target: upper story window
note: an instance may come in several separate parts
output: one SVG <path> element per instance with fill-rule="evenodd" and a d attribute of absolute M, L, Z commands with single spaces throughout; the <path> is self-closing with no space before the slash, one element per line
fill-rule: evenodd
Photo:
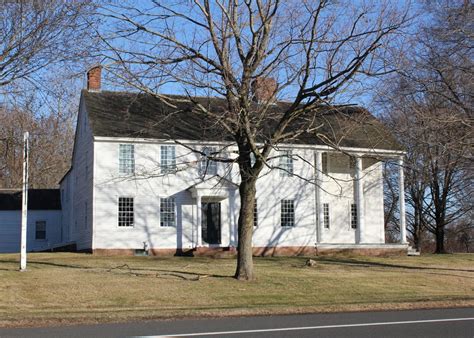
<path fill-rule="evenodd" d="M 46 221 L 36 221 L 35 226 L 35 239 L 38 240 L 45 240 L 46 238 Z"/>
<path fill-rule="evenodd" d="M 118 226 L 121 227 L 133 227 L 134 225 L 134 198 L 132 197 L 119 197 L 118 202 Z"/>
<path fill-rule="evenodd" d="M 352 229 L 356 229 L 358 225 L 357 216 L 358 212 L 357 205 L 355 204 L 351 204 L 351 227 Z"/>
<path fill-rule="evenodd" d="M 291 176 L 293 173 L 293 160 L 292 153 L 291 149 L 286 151 L 281 151 L 279 164 L 280 172 L 280 176 Z"/>
<path fill-rule="evenodd" d="M 353 171 L 356 169 L 356 158 L 351 156 L 350 158 L 349 156 L 349 168 L 352 172 Z"/>
<path fill-rule="evenodd" d="M 206 147 L 201 150 L 206 155 L 202 155 L 200 160 L 199 163 L 199 174 L 200 176 L 211 175 L 216 175 L 217 173 L 217 162 L 213 161 L 208 158 L 216 155 L 217 151 L 215 147 Z"/>
<path fill-rule="evenodd" d="M 173 145 L 163 145 L 162 144 L 160 153 L 161 155 L 161 172 L 164 173 L 172 173 L 176 171 L 176 157 L 175 146 Z"/>
<path fill-rule="evenodd" d="M 255 165 L 256 161 L 256 157 L 254 153 L 252 151 L 250 154 L 250 158 L 251 166 L 253 167 Z"/>
<path fill-rule="evenodd" d="M 323 174 L 328 174 L 328 154 L 326 153 L 322 153 L 322 170 Z"/>
<path fill-rule="evenodd" d="M 134 174 L 135 170 L 134 144 L 120 144 L 119 147 L 119 173 L 122 174 Z"/>
<path fill-rule="evenodd" d="M 160 200 L 160 226 L 165 227 L 175 227 L 176 225 L 176 206 L 175 199 L 173 198 L 163 198 L 161 199 Z"/>
<path fill-rule="evenodd" d="M 284 227 L 294 227 L 295 223 L 295 215 L 294 200 L 281 200 L 281 226 Z"/>

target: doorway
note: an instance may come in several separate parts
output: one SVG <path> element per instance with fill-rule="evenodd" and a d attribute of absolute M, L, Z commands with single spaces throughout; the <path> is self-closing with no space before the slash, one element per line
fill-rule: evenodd
<path fill-rule="evenodd" d="M 218 202 L 210 202 L 204 203 L 203 201 L 202 206 L 202 237 L 203 241 L 209 244 L 221 244 L 221 204 Z"/>

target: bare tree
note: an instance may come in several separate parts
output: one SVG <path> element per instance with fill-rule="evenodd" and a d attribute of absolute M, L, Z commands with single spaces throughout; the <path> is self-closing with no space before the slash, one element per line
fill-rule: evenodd
<path fill-rule="evenodd" d="M 418 27 L 419 31 L 411 41 L 409 48 L 402 53 L 398 53 L 400 68 L 396 75 L 390 79 L 379 93 L 379 99 L 385 103 L 387 122 L 398 136 L 401 143 L 405 145 L 408 151 L 406 173 L 406 194 L 411 207 L 409 212 L 412 235 L 415 245 L 419 245 L 421 235 L 426 229 L 436 237 L 436 253 L 445 253 L 445 228 L 456 224 L 472 210 L 472 163 L 473 115 L 472 108 L 473 68 L 470 42 L 474 34 L 472 23 L 474 8 L 470 2 L 439 2 L 427 3 L 424 8 L 427 13 Z"/>
<path fill-rule="evenodd" d="M 20 186 L 22 133 L 29 130 L 32 138 L 31 151 L 31 171 L 32 187 L 54 187 L 67 169 L 71 151 L 70 140 L 73 136 L 72 116 L 77 110 L 77 100 L 80 90 L 84 68 L 90 61 L 93 51 L 90 47 L 94 44 L 92 32 L 97 23 L 92 15 L 97 6 L 90 2 L 79 1 L 69 2 L 57 0 L 9 1 L 0 0 L 0 80 L 0 188 L 16 188 Z"/>
<path fill-rule="evenodd" d="M 25 1 L 14 1 L 0 0 L 0 7 L 0 58 L 0 87 L 22 79 L 33 81 L 50 66 L 67 61 L 80 62 L 89 54 L 87 49 L 77 48 L 84 42 L 90 42 L 90 22 L 86 19 L 93 11 L 94 6 L 89 2 L 76 1 L 68 2 L 59 0 Z"/>
<path fill-rule="evenodd" d="M 290 143 L 306 132 L 318 135 L 318 126 L 313 122 L 321 107 L 329 107 L 337 95 L 343 95 L 351 83 L 363 75 L 378 75 L 388 71 L 378 58 L 390 42 L 389 37 L 407 22 L 407 13 L 388 3 L 365 1 L 355 4 L 350 1 L 304 1 L 300 2 L 260 1 L 197 1 L 166 3 L 152 1 L 138 5 L 110 5 L 103 8 L 102 13 L 107 19 L 116 24 L 112 30 L 100 32 L 103 42 L 108 49 L 106 67 L 115 77 L 116 83 L 154 95 L 170 106 L 176 105 L 176 99 L 163 93 L 167 88 L 187 95 L 186 101 L 193 105 L 195 113 L 212 118 L 226 139 L 232 139 L 239 151 L 234 161 L 238 163 L 240 178 L 240 210 L 238 224 L 238 258 L 235 278 L 242 280 L 254 280 L 252 257 L 253 210 L 255 202 L 256 182 L 263 168 L 271 166 L 269 159 L 273 149 L 283 142 Z M 225 98 L 225 110 L 217 112 L 209 110 L 195 99 L 196 94 Z M 275 100 L 287 100 L 289 104 L 275 105 Z"/>
<path fill-rule="evenodd" d="M 26 102 L 17 97 L 19 105 L 11 104 L 0 108 L 0 188 L 21 188 L 22 177 L 23 133 L 28 130 L 30 134 L 30 188 L 48 188 L 55 187 L 68 168 L 72 145 L 70 140 L 74 138 L 74 129 L 72 115 L 57 113 L 42 116 L 37 114 L 37 101 L 35 97 L 30 97 Z"/>

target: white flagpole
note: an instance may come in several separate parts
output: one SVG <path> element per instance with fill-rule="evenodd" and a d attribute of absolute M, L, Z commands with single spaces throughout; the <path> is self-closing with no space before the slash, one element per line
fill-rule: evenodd
<path fill-rule="evenodd" d="M 24 150 L 23 173 L 23 178 L 22 201 L 22 211 L 21 234 L 21 248 L 20 267 L 20 271 L 26 271 L 26 265 L 27 259 L 26 255 L 27 235 L 27 225 L 28 187 L 28 165 L 29 147 L 28 143 L 29 137 L 29 133 L 25 131 L 24 136 Z"/>

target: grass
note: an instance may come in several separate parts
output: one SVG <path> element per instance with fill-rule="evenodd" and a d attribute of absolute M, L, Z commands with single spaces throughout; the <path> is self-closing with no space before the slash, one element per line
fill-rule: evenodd
<path fill-rule="evenodd" d="M 255 263 L 258 279 L 253 282 L 239 282 L 232 278 L 235 267 L 235 259 L 190 258 L 181 257 L 163 258 L 141 257 L 110 257 L 65 253 L 39 254 L 28 254 L 28 272 L 18 272 L 18 255 L 0 255 L 0 327 L 105 322 L 181 317 L 294 313 L 435 307 L 474 306 L 474 255 L 464 254 L 443 255 L 435 256 L 374 258 L 353 256 L 321 257 L 313 258 L 318 262 L 314 268 L 304 266 L 306 258 L 256 258 Z"/>

